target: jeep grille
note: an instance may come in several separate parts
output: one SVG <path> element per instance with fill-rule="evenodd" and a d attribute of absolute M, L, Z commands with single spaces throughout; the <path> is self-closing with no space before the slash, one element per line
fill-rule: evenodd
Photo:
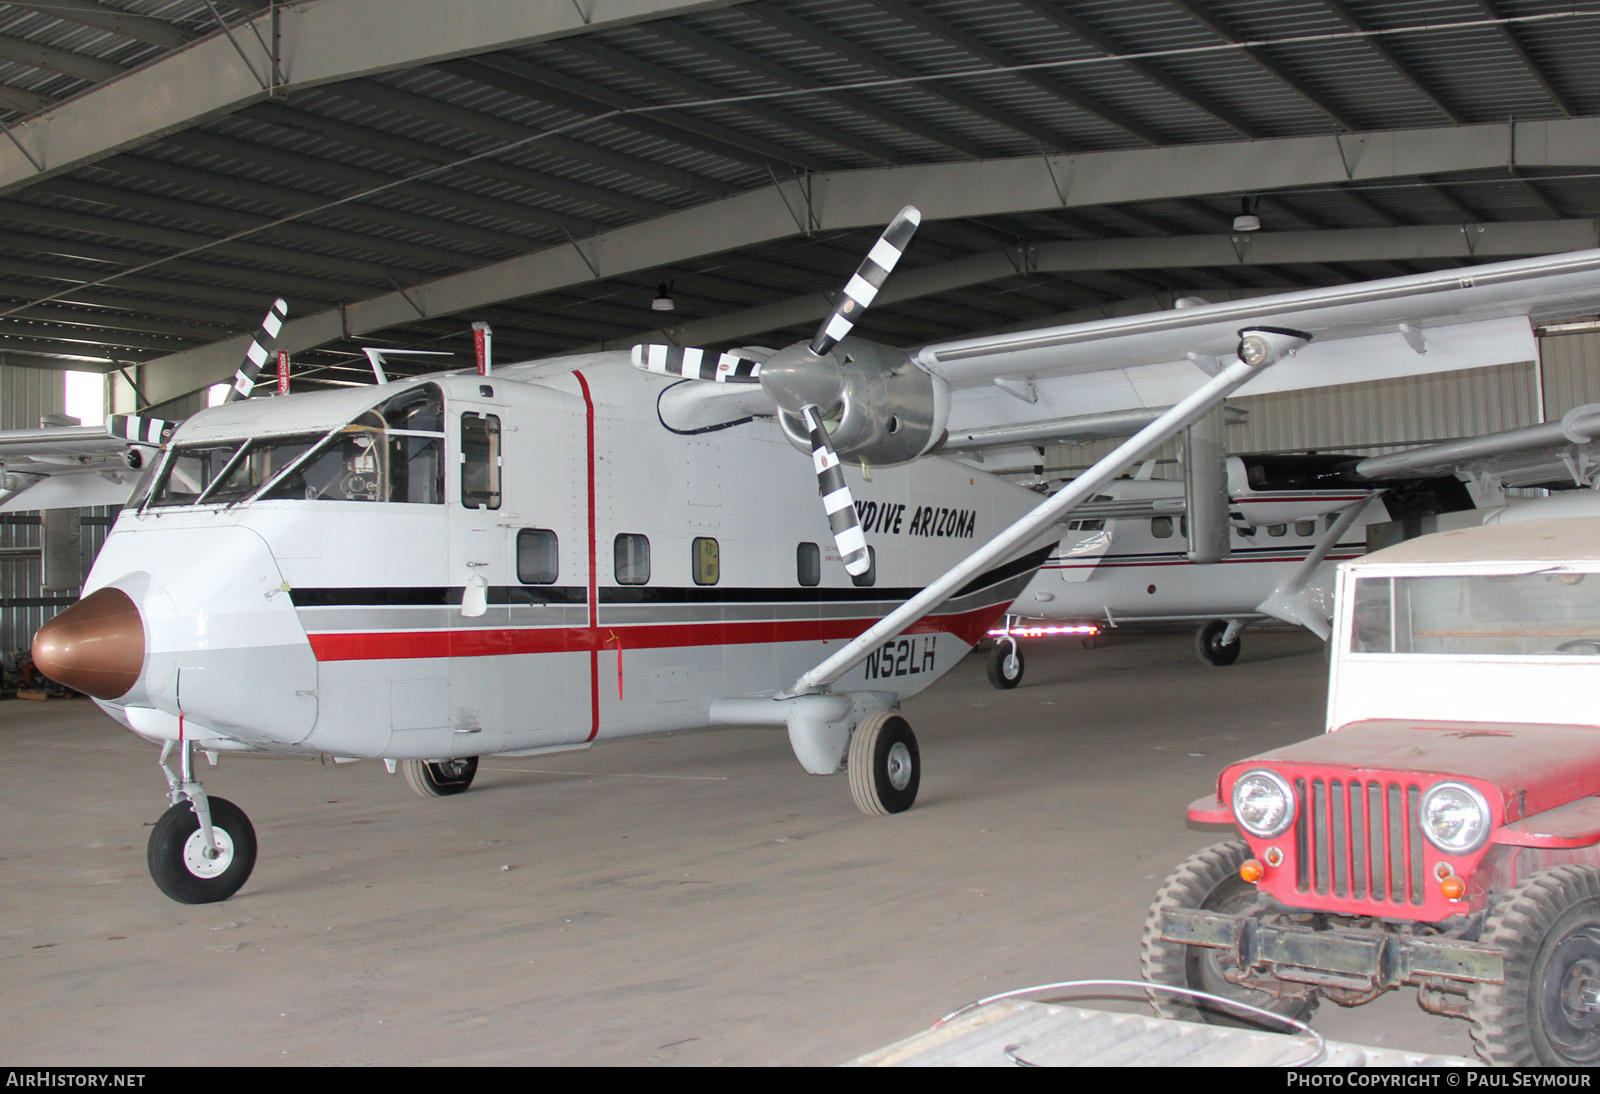
<path fill-rule="evenodd" d="M 1419 821 L 1420 787 L 1400 783 L 1299 777 L 1294 786 L 1302 807 L 1294 829 L 1297 849 L 1296 879 L 1299 891 L 1367 901 L 1377 905 L 1423 904 L 1426 854 Z"/>

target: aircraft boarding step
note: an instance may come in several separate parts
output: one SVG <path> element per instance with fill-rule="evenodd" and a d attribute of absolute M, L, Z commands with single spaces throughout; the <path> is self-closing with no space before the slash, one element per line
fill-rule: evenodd
<path fill-rule="evenodd" d="M 946 1024 L 858 1058 L 850 1066 L 1157 1066 L 1206 1066 L 1251 1067 L 1291 1066 L 1306 1060 L 1318 1050 L 1314 1039 L 1301 1035 L 1276 1034 L 1050 1004 L 1003 1000 L 961 1015 Z M 1477 1060 L 1326 1041 L 1323 1054 L 1311 1067 L 1481 1067 Z"/>

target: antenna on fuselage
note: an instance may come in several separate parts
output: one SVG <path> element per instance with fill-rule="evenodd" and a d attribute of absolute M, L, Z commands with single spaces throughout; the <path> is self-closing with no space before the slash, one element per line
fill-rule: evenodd
<path fill-rule="evenodd" d="M 435 351 L 404 349 L 383 349 L 372 347 L 362 347 L 364 353 L 368 359 L 378 384 L 385 384 L 389 382 L 384 366 L 388 355 L 432 356 L 454 356 L 450 351 Z"/>
<path fill-rule="evenodd" d="M 492 333 L 490 325 L 485 322 L 474 322 L 472 326 L 474 347 L 478 374 L 482 376 L 488 376 L 492 370 L 492 361 L 491 344 Z"/>

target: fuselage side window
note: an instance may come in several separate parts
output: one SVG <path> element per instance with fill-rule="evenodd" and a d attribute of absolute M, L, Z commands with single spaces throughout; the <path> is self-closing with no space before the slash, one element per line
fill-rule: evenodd
<path fill-rule="evenodd" d="M 1313 519 L 1303 519 L 1295 522 L 1295 531 L 1297 536 L 1304 537 L 1308 537 L 1314 535 L 1316 531 L 1316 521 Z"/>
<path fill-rule="evenodd" d="M 497 510 L 501 503 L 501 426 L 498 416 L 466 412 L 461 417 L 461 496 L 463 507 Z"/>
<path fill-rule="evenodd" d="M 1272 524 L 1267 527 L 1267 532 L 1270 537 L 1277 538 L 1285 536 L 1288 530 L 1286 524 Z"/>
<path fill-rule="evenodd" d="M 649 539 L 646 535 L 622 533 L 614 538 L 614 571 L 617 582 L 623 585 L 643 585 L 649 582 L 651 574 L 651 556 Z"/>
<path fill-rule="evenodd" d="M 1161 516 L 1152 518 L 1151 523 L 1151 532 L 1154 537 L 1160 539 L 1170 538 L 1173 534 L 1173 523 L 1171 517 Z"/>
<path fill-rule="evenodd" d="M 874 547 L 868 546 L 869 567 L 863 574 L 850 576 L 854 585 L 861 587 L 870 587 L 876 584 L 876 556 Z"/>
<path fill-rule="evenodd" d="M 696 537 L 692 543 L 692 577 L 697 585 L 708 586 L 717 584 L 720 577 L 720 560 L 718 540 L 708 537 Z"/>
<path fill-rule="evenodd" d="M 821 552 L 818 544 L 811 542 L 803 542 L 798 545 L 796 559 L 798 584 L 803 587 L 814 587 L 820 584 L 821 576 Z"/>
<path fill-rule="evenodd" d="M 516 548 L 518 580 L 525 584 L 555 584 L 559 574 L 559 543 L 557 533 L 548 529 L 523 529 L 518 532 Z"/>

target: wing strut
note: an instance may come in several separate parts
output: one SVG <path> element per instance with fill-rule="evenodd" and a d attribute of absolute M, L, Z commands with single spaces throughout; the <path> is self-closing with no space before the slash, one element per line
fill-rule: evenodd
<path fill-rule="evenodd" d="M 1066 512 L 1101 488 L 1125 467 L 1138 460 L 1281 357 L 1289 354 L 1298 346 L 1242 330 L 1241 356 L 1057 493 L 917 594 L 775 696 L 780 699 L 824 691 L 861 661 L 874 649 L 929 613 L 972 578 L 1040 536 Z M 1302 346 L 1310 336 L 1301 336 L 1292 340 Z M 1278 337 L 1288 332 L 1273 332 Z"/>

